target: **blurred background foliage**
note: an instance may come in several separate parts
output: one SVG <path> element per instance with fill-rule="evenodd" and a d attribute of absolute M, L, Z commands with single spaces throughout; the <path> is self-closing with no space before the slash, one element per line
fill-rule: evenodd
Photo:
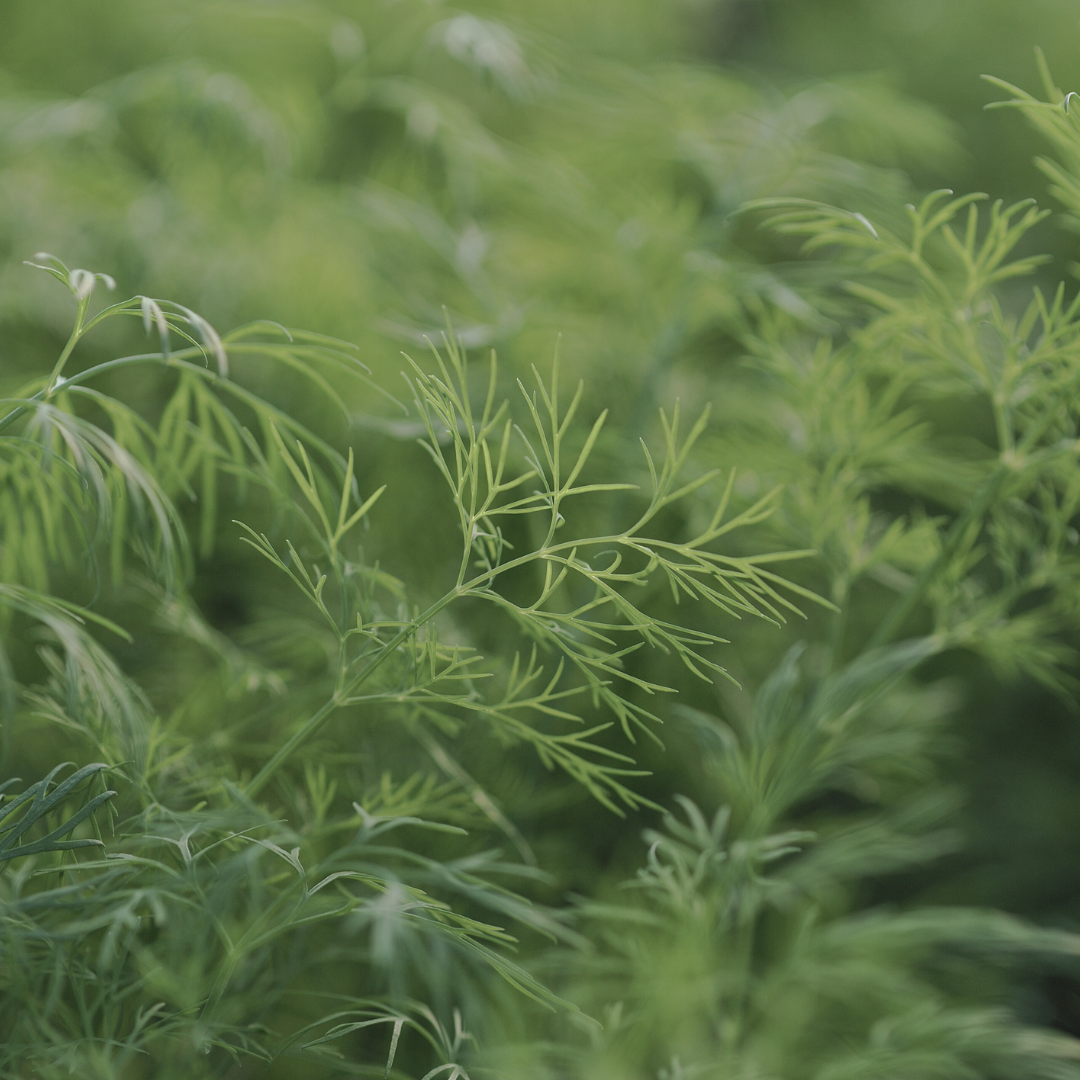
<path fill-rule="evenodd" d="M 1024 1075 L 1042 1049 L 1009 1043 L 991 1010 L 950 1019 L 940 988 L 993 983 L 986 996 L 1025 1019 L 1080 1036 L 1080 982 L 1064 960 L 986 967 L 983 953 L 1020 951 L 1018 923 L 989 922 L 948 929 L 874 923 L 882 906 L 977 905 L 1074 930 L 1079 880 L 1080 734 L 1072 701 L 1076 639 L 1067 477 L 1040 473 L 957 557 L 955 576 L 908 616 L 907 632 L 959 635 L 872 676 L 897 683 L 857 753 L 871 763 L 859 783 L 823 781 L 751 828 L 752 786 L 717 747 L 757 724 L 762 700 L 784 699 L 782 715 L 825 724 L 820 684 L 856 660 L 893 601 L 935 557 L 996 453 L 992 386 L 963 382 L 943 353 L 901 375 L 882 360 L 901 334 L 947 334 L 966 302 L 961 285 L 900 328 L 841 285 L 852 278 L 910 300 L 926 282 L 864 264 L 857 242 L 832 259 L 800 254 L 798 233 L 758 228 L 767 212 L 734 213 L 751 200 L 797 198 L 835 205 L 898 237 L 908 227 L 905 206 L 940 186 L 1058 207 L 1032 158 L 1049 153 L 1077 173 L 1066 135 L 1054 147 L 1016 111 L 983 109 L 1008 94 L 978 78 L 986 72 L 1044 97 L 1033 47 L 1041 46 L 1060 88 L 1080 87 L 1077 10 L 1065 0 L 666 0 L 540 0 L 455 6 L 422 0 L 164 3 L 153 0 L 5 0 L 0 7 L 0 387 L 7 393 L 53 362 L 69 333 L 68 300 L 21 265 L 40 249 L 114 276 L 123 291 L 170 297 L 224 329 L 262 318 L 351 340 L 386 396 L 342 379 L 339 413 L 287 374 L 239 364 L 244 380 L 339 448 L 354 446 L 362 490 L 390 485 L 364 540 L 365 557 L 433 600 L 459 559 L 438 479 L 415 444 L 419 422 L 390 398 L 405 398 L 400 349 L 418 356 L 449 322 L 474 358 L 496 348 L 504 389 L 560 351 L 563 372 L 585 381 L 584 415 L 611 414 L 595 450 L 596 474 L 647 484 L 637 438 L 657 435 L 656 407 L 713 408 L 690 469 L 738 468 L 733 500 L 740 509 L 781 483 L 781 510 L 733 550 L 816 549 L 791 574 L 844 609 L 845 623 L 811 605 L 782 628 L 727 619 L 701 623 L 733 641 L 717 653 L 743 690 L 683 680 L 679 705 L 664 709 L 663 749 L 638 742 L 639 791 L 669 813 L 670 864 L 643 866 L 642 830 L 663 857 L 656 810 L 614 816 L 567 779 L 472 733 L 449 763 L 380 729 L 350 747 L 352 776 L 377 806 L 384 774 L 426 793 L 416 804 L 391 785 L 383 802 L 469 826 L 477 842 L 516 846 L 552 877 L 534 896 L 562 908 L 571 894 L 611 903 L 628 877 L 656 901 L 674 941 L 658 951 L 605 923 L 588 962 L 529 944 L 536 969 L 609 1027 L 576 1065 L 559 1057 L 571 1036 L 551 1030 L 551 1075 L 877 1076 L 891 1044 L 931 1046 L 953 1019 L 975 1050 L 939 1049 L 895 1076 Z M 222 516 L 193 576 L 193 597 L 227 660 L 235 647 L 295 686 L 326 664 L 317 635 L 295 634 L 293 601 Z M 233 692 L 245 660 L 220 664 L 142 611 L 129 588 L 102 596 L 102 609 L 140 626 L 134 644 L 113 651 L 159 712 L 196 741 L 264 708 Z M 761 889 L 753 904 L 782 912 L 798 930 L 762 930 L 766 955 L 795 955 L 788 983 L 694 988 L 746 960 L 701 946 L 717 926 L 742 926 L 731 906 L 726 827 L 742 839 L 740 889 L 809 828 L 842 831 L 854 822 L 849 848 Z M 879 973 L 944 937 L 953 951 L 879 988 L 903 1022 L 875 1030 L 880 1050 L 842 1060 L 807 1031 L 843 1032 L 842 1004 L 813 1005 L 831 980 L 868 991 Z M 1019 258 L 1047 251 L 1054 261 L 1028 267 L 1041 286 L 1071 277 L 1075 230 L 1055 217 L 1014 238 Z M 13 737 L 12 761 L 39 776 L 66 753 L 57 737 L 30 726 Z M 1026 308 L 1031 281 L 985 279 L 971 295 L 999 297 L 1006 321 Z M 157 382 L 140 374 L 109 385 L 152 415 L 163 406 Z M 78 363 L 137 349 L 138 335 L 105 326 Z M 790 890 L 853 922 L 815 935 Z M 501 630 L 466 612 L 459 633 L 498 652 Z M 498 1039 L 537 1039 L 535 1021 L 506 1016 Z M 884 840 L 860 849 L 857 828 L 891 813 Z M 673 865 L 708 866 L 698 901 Z M 641 676 L 674 679 L 666 659 L 635 659 Z M 544 1057 L 532 1044 L 505 1068 L 522 1076 Z M 1054 572 L 1008 574 L 1053 549 Z M 673 537 L 698 523 L 701 506 L 665 522 Z M 729 1029 L 733 994 L 753 1040 Z M 600 533 L 616 507 L 581 512 Z M 1043 510 L 1027 534 L 1015 501 Z M 890 550 L 853 567 L 886 534 Z M 1026 944 L 1038 955 L 1069 949 L 1047 941 Z M 579 929 L 608 911 L 583 905 Z M 618 1043 L 624 997 L 632 1033 Z M 819 690 L 795 691 L 799 669 Z"/>

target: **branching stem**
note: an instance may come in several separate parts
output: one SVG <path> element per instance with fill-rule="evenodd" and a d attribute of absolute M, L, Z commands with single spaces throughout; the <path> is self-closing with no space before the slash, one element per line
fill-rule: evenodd
<path fill-rule="evenodd" d="M 866 646 L 866 651 L 888 643 L 903 626 L 906 621 L 922 601 L 937 576 L 947 564 L 959 546 L 972 523 L 980 519 L 996 498 L 1002 484 L 1012 469 L 1003 461 L 993 471 L 954 522 L 937 555 L 920 573 L 911 587 L 894 605 L 888 614 L 879 624 Z"/>
<path fill-rule="evenodd" d="M 406 625 L 370 659 L 366 665 L 350 680 L 335 691 L 334 695 L 293 734 L 278 750 L 249 783 L 244 790 L 245 797 L 254 798 L 298 748 L 315 735 L 329 720 L 384 662 L 391 657 L 406 640 L 462 594 L 460 590 L 455 588 Z"/>

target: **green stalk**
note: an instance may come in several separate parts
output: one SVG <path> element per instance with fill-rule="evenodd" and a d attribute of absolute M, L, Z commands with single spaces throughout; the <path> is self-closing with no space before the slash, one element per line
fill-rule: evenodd
<path fill-rule="evenodd" d="M 922 570 L 909 590 L 893 606 L 891 610 L 879 624 L 865 647 L 871 649 L 888 643 L 899 630 L 921 602 L 939 573 L 952 557 L 971 523 L 982 516 L 992 503 L 1006 477 L 1012 470 L 1008 464 L 1001 462 L 993 471 L 953 524 L 937 556 Z"/>
<path fill-rule="evenodd" d="M 83 324 L 89 303 L 89 294 L 78 302 L 76 320 L 73 330 L 50 375 L 45 391 L 45 398 L 51 396 L 66 364 L 83 331 Z"/>
<path fill-rule="evenodd" d="M 836 580 L 833 590 L 833 602 L 835 606 L 828 648 L 828 668 L 830 672 L 837 670 L 842 660 L 844 642 L 847 630 L 850 593 L 850 582 L 846 574 L 842 578 Z"/>
<path fill-rule="evenodd" d="M 244 795 L 250 799 L 255 797 L 278 770 L 285 760 L 305 741 L 322 727 L 341 704 L 339 697 L 335 694 L 278 750 L 249 783 L 244 790 Z"/>
<path fill-rule="evenodd" d="M 106 371 L 140 363 L 154 362 L 161 363 L 163 358 L 160 352 L 145 354 L 136 354 L 104 362 L 93 367 L 77 373 L 66 380 L 64 385 L 79 385 Z M 28 410 L 28 405 L 20 405 L 0 419 L 0 433 Z M 169 367 L 174 359 L 179 360 L 198 353 L 198 349 L 188 349 L 172 353 L 169 359 L 163 362 Z M 35 402 L 46 400 L 49 395 L 49 390 L 48 386 L 25 400 Z"/>
<path fill-rule="evenodd" d="M 304 743 L 317 733 L 329 720 L 335 711 L 347 703 L 347 699 L 416 631 L 461 594 L 458 589 L 454 589 L 399 631 L 345 687 L 341 688 L 297 731 L 285 742 L 243 790 L 246 798 L 253 798 L 260 792 L 288 758 Z"/>
<path fill-rule="evenodd" d="M 30 401 L 47 400 L 52 394 L 67 362 L 82 333 L 82 325 L 89 301 L 88 297 L 78 302 L 77 316 L 74 328 L 51 373 L 44 389 L 33 396 Z M 0 432 L 27 411 L 27 406 L 20 406 L 9 413 L 0 420 Z"/>

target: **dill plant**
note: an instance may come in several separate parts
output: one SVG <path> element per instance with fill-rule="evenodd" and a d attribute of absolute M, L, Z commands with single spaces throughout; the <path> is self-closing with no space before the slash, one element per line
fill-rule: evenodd
<path fill-rule="evenodd" d="M 796 240 L 800 257 L 830 263 L 806 296 L 819 321 L 768 304 L 749 307 L 741 330 L 747 363 L 722 377 L 719 392 L 733 399 L 714 444 L 717 455 L 756 462 L 765 478 L 787 481 L 781 511 L 764 526 L 775 543 L 812 547 L 822 553 L 805 582 L 833 599 L 837 608 L 759 677 L 753 694 L 721 698 L 720 708 L 682 707 L 696 764 L 684 774 L 701 798 L 677 796 L 661 827 L 647 830 L 648 856 L 624 894 L 581 906 L 599 944 L 567 991 L 607 1024 L 588 1051 L 551 1047 L 547 1075 L 697 1077 L 1076 1076 L 1079 1047 L 1073 1035 L 1031 1026 L 1039 1011 L 1017 1004 L 1016 989 L 1051 974 L 1075 975 L 1079 938 L 1060 926 L 1034 926 L 1000 911 L 912 900 L 898 908 L 873 902 L 879 888 L 964 851 L 958 797 L 947 772 L 949 714 L 963 707 L 964 686 L 940 661 L 944 655 L 979 657 L 981 678 L 1005 685 L 1025 677 L 1068 699 L 1075 693 L 1079 301 L 1061 284 L 1052 293 L 1017 286 L 1046 260 L 1014 251 L 1047 215 L 1029 200 L 1013 205 L 938 190 L 886 223 L 804 198 L 761 200 L 743 207 L 763 228 Z M 1048 103 L 1002 84 L 1059 149 L 1061 162 L 1039 162 L 1072 211 L 1078 134 L 1074 116 L 1044 70 Z M 551 970 L 566 972 L 573 964 L 562 954 Z"/>
<path fill-rule="evenodd" d="M 159 309 L 167 330 L 200 342 L 132 361 L 102 395 L 42 414 L 81 449 L 84 474 L 29 444 L 7 492 L 5 718 L 26 783 L 5 873 L 27 900 L 5 1004 L 22 1024 L 49 1019 L 7 1053 L 36 1054 L 39 1073 L 234 1070 L 296 1071 L 448 1076 L 482 1058 L 510 1076 L 1075 1076 L 1076 1043 L 1057 1031 L 1041 979 L 1075 977 L 1076 938 L 1001 913 L 933 899 L 971 897 L 951 876 L 976 835 L 956 781 L 955 718 L 981 693 L 1039 682 L 1066 699 L 1073 689 L 1074 306 L 1066 291 L 1027 292 L 1040 212 L 942 192 L 924 200 L 890 165 L 947 161 L 956 135 L 934 112 L 872 80 L 845 79 L 772 93 L 680 54 L 650 5 L 627 3 L 600 34 L 594 6 L 447 12 L 435 4 L 189 5 L 185 14 L 141 2 L 92 13 L 120 52 L 88 66 L 88 24 L 25 19 L 26 55 L 66 58 L 28 74 L 13 54 L 0 118 L 3 242 L 14 260 L 50 238 L 190 306 Z M 387 337 L 414 347 L 441 327 L 445 304 L 461 337 L 412 371 L 413 416 L 375 406 L 344 346 L 261 324 L 222 340 L 230 378 L 200 309 L 225 326 L 265 313 L 362 341 L 379 385 L 390 385 Z M 694 541 L 722 527 L 709 483 L 664 506 L 627 490 L 566 492 L 608 481 L 662 491 L 672 471 L 639 450 L 657 399 L 712 400 L 712 423 L 687 444 L 662 425 L 653 431 L 692 487 L 720 464 L 734 530 L 711 567 Z M 63 316 L 29 293 L 23 269 L 5 271 L 4 313 L 39 372 Z M 1048 171 L 1058 197 L 1076 210 L 1074 120 L 1047 76 L 1046 102 L 1015 94 L 1060 155 Z M 533 378 L 557 328 L 589 385 L 568 431 L 550 386 Z M 810 621 L 783 628 L 730 615 L 787 610 L 761 552 L 810 550 L 819 555 L 784 568 Z M 18 867 L 92 855 L 95 822 L 108 852 L 88 889 L 19 876 Z M 461 385 L 466 353 L 496 343 L 504 362 L 493 395 Z M 603 1026 L 490 990 L 499 971 L 542 999 L 545 984 Z M 54 764 L 72 757 L 110 770 L 57 772 L 69 810 L 41 819 Z M 568 725 L 582 716 L 641 735 L 662 718 L 665 747 Z M 569 883 L 590 899 L 553 913 L 520 897 L 560 897 Z M 529 439 L 502 443 L 507 386 Z M 364 888 L 338 872 L 366 874 L 386 891 L 348 911 Z M 597 416 L 612 406 L 581 473 L 569 481 Z M 138 302 L 119 312 L 158 325 L 159 311 Z M 725 692 L 717 656 L 747 690 Z M 26 649 L 26 626 L 45 627 L 41 649 Z M 524 939 L 510 968 L 507 929 Z M 755 504 L 779 484 L 771 517 Z"/>
<path fill-rule="evenodd" d="M 548 768 L 561 768 L 609 808 L 640 806 L 631 759 L 595 738 L 617 721 L 628 736 L 656 719 L 624 686 L 650 697 L 669 689 L 636 676 L 624 660 L 643 646 L 669 651 L 694 675 L 723 672 L 711 655 L 717 635 L 652 617 L 631 596 L 654 575 L 664 576 L 675 593 L 726 611 L 774 617 L 794 608 L 772 566 L 781 556 L 725 556 L 716 542 L 766 516 L 772 497 L 729 517 L 730 480 L 703 530 L 681 542 L 649 531 L 658 514 L 708 487 L 714 475 L 680 478 L 705 418 L 683 436 L 677 412 L 667 420 L 662 458 L 641 447 L 652 478 L 651 496 L 630 525 L 607 535 L 567 535 L 571 502 L 628 488 L 585 478 L 603 413 L 572 451 L 582 388 L 563 406 L 555 373 L 523 394 L 528 428 L 514 427 L 507 403 L 497 403 L 494 356 L 482 407 L 474 406 L 464 354 L 451 335 L 431 372 L 413 362 L 410 381 L 432 462 L 445 481 L 461 534 L 461 565 L 447 593 L 421 610 L 401 583 L 366 561 L 353 538 L 384 490 L 360 495 L 351 448 L 346 457 L 229 375 L 245 356 L 299 370 L 332 400 L 326 369 L 367 377 L 345 344 L 265 322 L 222 336 L 191 310 L 140 296 L 91 313 L 96 284 L 113 282 L 42 255 L 34 265 L 67 286 L 77 304 L 74 330 L 51 371 L 3 402 L 5 631 L 37 642 L 42 678 L 26 682 L 28 659 L 2 654 L 8 725 L 57 726 L 66 752 L 101 759 L 69 773 L 63 763 L 26 789 L 7 779 L 0 858 L 4 863 L 4 1067 L 24 1075 L 225 1075 L 245 1061 L 300 1060 L 350 1076 L 391 1070 L 406 1028 L 441 1058 L 425 1075 L 467 1075 L 462 1043 L 495 974 L 542 1003 L 557 999 L 505 953 L 511 934 L 479 914 L 566 938 L 558 919 L 492 881 L 530 872 L 481 851 L 439 859 L 386 836 L 403 828 L 461 833 L 457 827 L 419 816 L 439 806 L 422 788 L 403 801 L 385 778 L 377 795 L 356 789 L 350 806 L 327 739 L 311 754 L 312 743 L 334 718 L 339 741 L 356 725 L 391 722 L 445 762 L 447 737 L 478 720 L 505 746 L 527 743 Z M 210 650 L 220 643 L 184 596 L 192 570 L 188 532 L 194 527 L 207 556 L 222 503 L 256 486 L 281 513 L 267 532 L 242 524 L 246 541 L 296 588 L 334 644 L 333 662 L 280 705 L 253 714 L 273 736 L 219 760 L 185 730 L 183 713 L 165 722 L 92 632 L 127 637 L 124 627 L 58 591 L 57 576 L 79 570 L 102 592 L 121 587 L 137 562 L 162 585 L 142 592 Z M 492 607 L 515 627 L 522 650 L 493 657 L 440 636 L 441 612 L 470 599 Z M 72 369 L 76 346 L 107 319 L 135 316 L 160 338 L 160 349 Z M 171 384 L 153 420 L 95 384 L 135 367 L 161 370 Z M 539 519 L 538 544 L 512 546 L 505 522 Z M 281 688 L 250 658 L 247 692 Z M 280 716 L 322 690 L 324 703 L 297 722 Z M 486 796 L 480 806 L 518 842 L 519 835 Z M 175 501 L 194 498 L 199 520 L 186 522 Z M 338 993 L 318 991 L 323 966 L 333 971 Z M 422 1061 L 415 1036 L 402 1054 Z"/>

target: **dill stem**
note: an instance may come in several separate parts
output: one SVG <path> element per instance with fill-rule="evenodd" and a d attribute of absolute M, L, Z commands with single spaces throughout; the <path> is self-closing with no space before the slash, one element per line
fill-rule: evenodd
<path fill-rule="evenodd" d="M 153 362 L 159 363 L 163 360 L 160 352 L 138 354 L 106 361 L 77 373 L 66 380 L 64 386 L 81 384 L 106 371 L 140 363 Z M 29 404 L 18 406 L 0 418 L 0 433 L 28 410 Z M 179 366 L 173 364 L 172 360 L 182 360 L 186 357 L 197 353 L 198 349 L 188 349 L 172 353 L 170 359 L 165 361 L 165 366 Z M 50 394 L 47 386 L 26 400 L 29 403 L 44 401 Z"/>
<path fill-rule="evenodd" d="M 851 591 L 851 583 L 846 573 L 834 582 L 832 599 L 836 609 L 834 613 L 828 645 L 828 671 L 836 671 L 841 663 L 848 622 L 848 610 Z"/>
<path fill-rule="evenodd" d="M 78 301 L 76 322 L 69 338 L 58 358 L 50 375 L 45 391 L 46 400 L 51 395 L 74 348 L 82 335 L 84 321 L 89 302 L 89 295 Z"/>
<path fill-rule="evenodd" d="M 325 724 L 340 704 L 339 696 L 335 694 L 311 717 L 304 724 L 271 758 L 248 784 L 244 790 L 244 796 L 253 799 L 277 771 L 286 759 L 305 741 Z"/>
<path fill-rule="evenodd" d="M 893 638 L 926 595 L 934 580 L 952 557 L 972 522 L 983 515 L 995 498 L 1005 478 L 1011 470 L 1008 464 L 1001 462 L 984 482 L 982 486 L 954 522 L 938 554 L 920 573 L 911 587 L 893 606 L 887 615 L 878 625 L 866 646 L 867 650 L 886 644 Z"/>
<path fill-rule="evenodd" d="M 257 795 L 291 755 L 326 724 L 337 709 L 347 704 L 348 699 L 409 637 L 461 594 L 461 590 L 455 588 L 402 628 L 353 678 L 347 685 L 339 689 L 281 746 L 244 789 L 244 797 L 251 798 Z"/>

